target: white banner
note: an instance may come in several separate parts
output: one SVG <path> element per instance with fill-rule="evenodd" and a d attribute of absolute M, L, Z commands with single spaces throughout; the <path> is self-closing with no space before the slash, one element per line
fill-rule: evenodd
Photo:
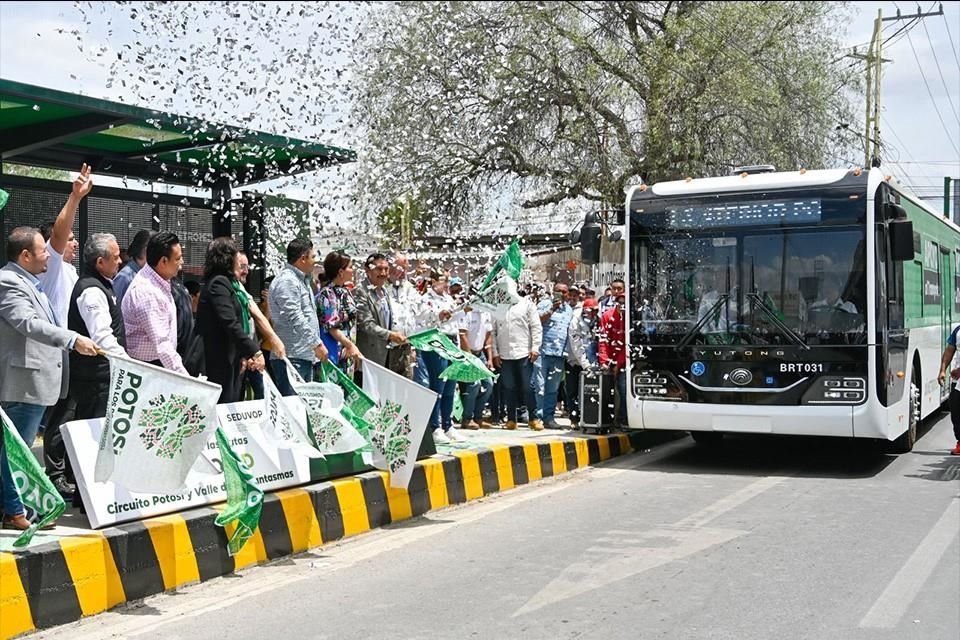
<path fill-rule="evenodd" d="M 406 378 L 364 359 L 362 363 L 363 371 L 363 390 L 378 404 L 364 415 L 371 426 L 369 435 L 375 451 L 373 463 L 376 467 L 390 472 L 391 488 L 406 488 L 410 481 L 420 445 L 426 431 L 438 394 Z"/>
<path fill-rule="evenodd" d="M 133 491 L 144 492 L 173 492 L 179 490 L 217 426 L 216 405 L 221 392 L 221 386 L 131 359 L 110 356 L 111 382 L 104 429 L 100 439 L 95 466 L 96 481 L 110 481 Z"/>
<path fill-rule="evenodd" d="M 223 474 L 210 474 L 191 470 L 182 485 L 174 491 L 158 494 L 134 492 L 110 482 L 94 481 L 94 469 L 98 446 L 103 431 L 104 419 L 71 422 L 62 426 L 65 445 L 73 467 L 78 487 L 92 527 L 99 528 L 110 525 L 183 510 L 188 508 L 226 501 Z M 262 400 L 216 406 L 219 421 L 234 449 L 252 470 L 255 483 L 265 491 L 310 483 L 310 467 L 309 452 L 304 448 L 278 443 L 262 432 L 262 420 L 265 409 Z M 221 468 L 214 428 L 210 430 L 201 455 L 217 469 Z M 295 411 L 303 405 L 296 397 L 283 399 L 291 410 Z"/>

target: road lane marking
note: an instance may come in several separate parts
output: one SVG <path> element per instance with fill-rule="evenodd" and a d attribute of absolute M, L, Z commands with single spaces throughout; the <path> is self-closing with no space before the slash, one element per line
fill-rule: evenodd
<path fill-rule="evenodd" d="M 706 527 L 710 522 L 783 482 L 787 478 L 778 476 L 761 478 L 672 525 L 648 531 L 626 531 L 614 528 L 599 535 L 597 541 L 605 545 L 589 547 L 583 554 L 588 558 L 570 564 L 556 577 L 510 616 L 517 617 L 555 603 L 584 594 L 621 580 L 693 555 L 713 546 L 720 545 L 747 533 L 746 531 Z M 606 545 L 612 541 L 613 546 Z"/>
<path fill-rule="evenodd" d="M 891 581 L 858 625 L 862 628 L 877 628 L 890 629 L 895 628 L 926 582 L 957 535 L 960 518 L 960 501 L 953 499 L 942 515 Z"/>

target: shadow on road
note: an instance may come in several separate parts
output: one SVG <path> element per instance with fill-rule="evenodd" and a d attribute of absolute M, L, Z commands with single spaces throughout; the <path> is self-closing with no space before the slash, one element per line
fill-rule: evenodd
<path fill-rule="evenodd" d="M 960 480 L 960 456 L 952 456 L 946 455 L 941 451 L 920 451 L 914 450 L 911 455 L 919 455 L 935 457 L 939 458 L 939 460 L 929 462 L 912 474 L 905 474 L 905 477 L 922 479 L 933 481 L 940 481 L 955 482 Z"/>
<path fill-rule="evenodd" d="M 686 445 L 675 453 L 651 463 L 645 462 L 643 457 L 630 457 L 629 463 L 639 470 L 651 470 L 670 473 L 751 475 L 755 476 L 788 475 L 799 477 L 845 478 L 859 478 L 876 476 L 895 460 L 896 456 L 887 453 L 882 443 L 841 438 L 727 434 L 718 445 L 698 446 L 691 439 L 681 443 Z"/>

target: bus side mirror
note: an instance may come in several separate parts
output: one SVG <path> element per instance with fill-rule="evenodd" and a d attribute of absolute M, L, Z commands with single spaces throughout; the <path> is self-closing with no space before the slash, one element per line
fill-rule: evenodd
<path fill-rule="evenodd" d="M 883 205 L 883 216 L 884 220 L 907 220 L 907 214 L 904 207 L 894 202 L 888 202 Z"/>
<path fill-rule="evenodd" d="M 894 261 L 908 261 L 914 259 L 914 243 L 912 222 L 904 218 L 890 222 L 888 227 L 890 240 L 891 256 Z"/>

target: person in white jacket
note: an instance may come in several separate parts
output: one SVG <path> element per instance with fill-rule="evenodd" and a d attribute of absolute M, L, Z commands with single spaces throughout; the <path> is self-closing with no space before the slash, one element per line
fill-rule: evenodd
<path fill-rule="evenodd" d="M 501 370 L 501 379 L 507 407 L 507 419 L 505 427 L 511 430 L 517 428 L 517 412 L 521 404 L 525 404 L 530 414 L 529 427 L 538 431 L 543 429 L 542 416 L 537 413 L 537 405 L 530 382 L 534 363 L 538 358 L 542 340 L 542 327 L 536 307 L 532 300 L 525 297 L 510 308 L 503 320 L 496 319 L 493 324 L 493 343 L 494 365 Z"/>

